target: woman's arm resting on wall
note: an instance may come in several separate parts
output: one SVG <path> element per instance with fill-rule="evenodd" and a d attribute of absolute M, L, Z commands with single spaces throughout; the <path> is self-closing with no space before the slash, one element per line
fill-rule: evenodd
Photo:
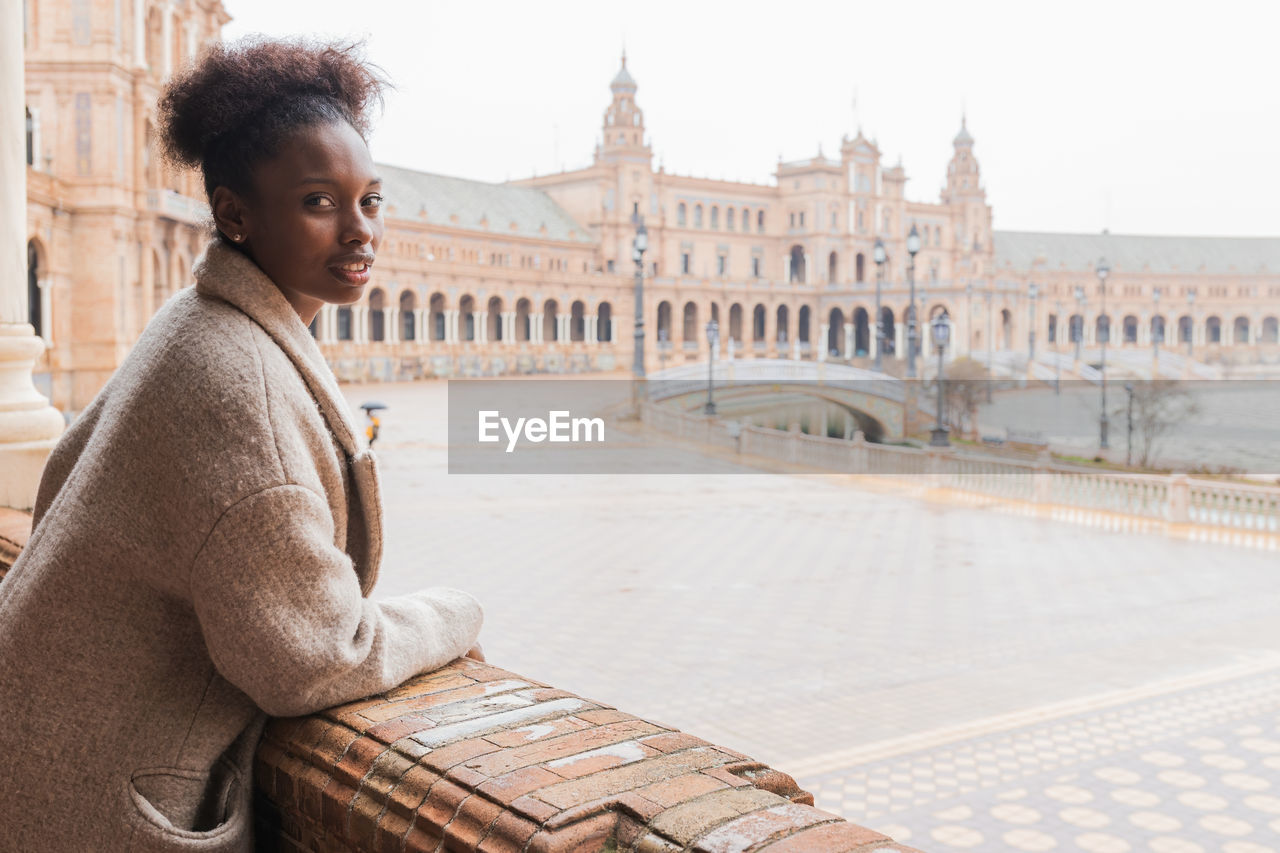
<path fill-rule="evenodd" d="M 479 605 L 467 592 L 440 587 L 379 601 L 363 598 L 350 558 L 334 545 L 333 520 L 327 503 L 315 492 L 293 484 L 270 488 L 239 501 L 222 515 L 192 567 L 190 593 L 211 657 L 221 674 L 273 716 L 296 716 L 391 689 L 417 673 L 433 670 L 468 652 L 477 638 L 483 616 Z"/>

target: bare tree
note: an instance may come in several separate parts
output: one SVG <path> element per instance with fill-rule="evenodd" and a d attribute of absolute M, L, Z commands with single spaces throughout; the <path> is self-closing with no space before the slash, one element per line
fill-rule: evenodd
<path fill-rule="evenodd" d="M 976 414 L 979 406 L 986 398 L 986 383 L 990 381 L 987 368 L 979 362 L 966 358 L 961 358 L 950 363 L 946 368 L 944 384 L 944 399 L 947 419 L 953 432 L 961 433 L 972 439 L 977 437 L 975 433 Z"/>
<path fill-rule="evenodd" d="M 1132 396 L 1132 421 L 1134 448 L 1138 454 L 1139 467 L 1147 467 L 1154 455 L 1160 440 L 1177 424 L 1198 413 L 1200 408 L 1187 383 L 1177 380 L 1157 379 L 1130 383 L 1125 386 Z M 1123 417 L 1128 417 L 1127 406 L 1118 413 Z"/>

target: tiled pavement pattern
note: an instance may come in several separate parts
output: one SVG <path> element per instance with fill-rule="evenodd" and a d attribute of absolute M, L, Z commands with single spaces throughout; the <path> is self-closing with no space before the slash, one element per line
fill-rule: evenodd
<path fill-rule="evenodd" d="M 980 506 L 926 504 L 893 492 L 852 487 L 843 479 L 784 475 L 523 477 L 446 475 L 444 384 L 348 387 L 350 400 L 381 399 L 389 404 L 381 445 L 388 538 L 380 594 L 442 582 L 470 589 L 486 604 L 485 652 L 497 664 L 743 751 L 782 770 L 810 766 L 841 750 L 1249 661 L 1280 651 L 1280 593 L 1274 555 L 1261 551 L 988 511 Z M 928 848 L 937 841 L 917 834 L 899 840 Z M 819 777 L 797 779 L 831 794 Z"/>
<path fill-rule="evenodd" d="M 1264 674 L 959 741 L 918 753 L 910 753 L 806 780 L 817 805 L 927 850 L 1034 851 L 1054 850 L 1117 853 L 1133 850 L 1160 853 L 1257 853 L 1280 850 L 1280 668 Z"/>

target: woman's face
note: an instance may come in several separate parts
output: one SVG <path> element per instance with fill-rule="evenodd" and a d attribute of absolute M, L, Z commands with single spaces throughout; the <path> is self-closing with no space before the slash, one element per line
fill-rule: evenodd
<path fill-rule="evenodd" d="M 302 128 L 289 137 L 276 156 L 259 164 L 253 174 L 253 197 L 229 200 L 222 187 L 215 191 L 214 208 L 221 229 L 226 234 L 242 233 L 241 245 L 282 292 L 306 324 L 310 324 L 323 304 L 349 304 L 360 300 L 369 281 L 371 268 L 383 235 L 381 184 L 362 136 L 344 121 Z"/>

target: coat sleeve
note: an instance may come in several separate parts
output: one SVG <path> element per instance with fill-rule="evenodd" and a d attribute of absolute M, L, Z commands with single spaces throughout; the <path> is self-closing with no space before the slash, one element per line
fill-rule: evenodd
<path fill-rule="evenodd" d="M 477 639 L 482 619 L 481 607 L 470 594 L 441 586 L 379 601 L 363 598 L 350 557 L 334 545 L 333 520 L 328 505 L 316 492 L 295 484 L 269 488 L 239 501 L 221 516 L 193 564 L 190 585 L 192 601 L 211 659 L 223 677 L 244 691 L 262 710 L 274 716 L 298 716 L 391 689 L 415 674 L 436 669 L 465 653 Z"/>

